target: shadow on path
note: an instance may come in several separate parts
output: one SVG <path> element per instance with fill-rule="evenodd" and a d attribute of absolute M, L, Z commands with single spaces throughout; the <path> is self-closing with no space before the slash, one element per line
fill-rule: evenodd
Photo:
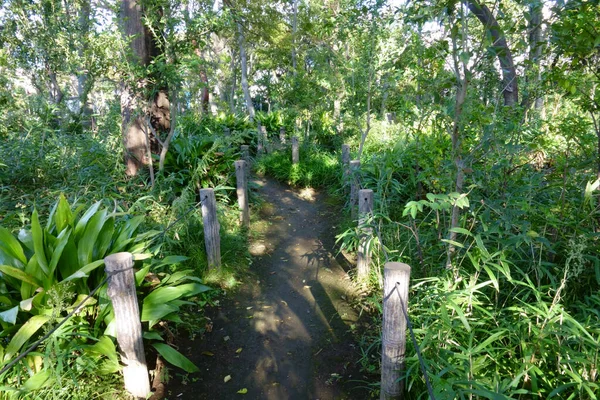
<path fill-rule="evenodd" d="M 169 387 L 170 399 L 259 399 L 276 400 L 299 399 L 364 399 L 368 395 L 359 388 L 352 388 L 350 381 L 362 379 L 355 364 L 359 351 L 348 332 L 350 324 L 356 321 L 357 315 L 345 300 L 356 295 L 347 275 L 333 256 L 334 235 L 331 225 L 336 213 L 326 207 L 323 195 L 310 190 L 296 191 L 271 180 L 257 179 L 259 195 L 270 205 L 264 208 L 261 217 L 270 223 L 262 244 L 255 247 L 264 251 L 255 258 L 251 267 L 257 280 L 243 283 L 241 289 L 219 307 L 208 311 L 213 320 L 213 331 L 182 345 L 180 350 L 199 366 L 201 372 L 192 375 L 186 385 L 176 381 Z M 243 389 L 248 390 L 245 395 L 236 393 Z"/>

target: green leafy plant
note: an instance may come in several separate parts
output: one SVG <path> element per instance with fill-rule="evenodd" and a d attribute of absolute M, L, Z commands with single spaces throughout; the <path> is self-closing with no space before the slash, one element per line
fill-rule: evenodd
<path fill-rule="evenodd" d="M 141 321 L 148 323 L 144 336 L 167 361 L 190 372 L 198 370 L 185 357 L 166 344 L 162 344 L 161 330 L 156 329 L 158 321 L 179 321 L 178 313 L 181 307 L 192 303 L 186 300 L 210 289 L 187 270 L 177 271 L 175 265 L 188 259 L 180 256 L 168 256 L 161 260 L 153 258 L 151 253 L 145 253 L 157 231 L 137 232 L 144 217 L 129 217 L 126 213 L 108 211 L 97 202 L 86 210 L 81 205 L 72 210 L 62 194 L 47 218 L 46 226 L 41 225 L 37 210 L 31 215 L 31 231 L 22 230 L 16 239 L 7 229 L 0 227 L 0 273 L 3 279 L 0 288 L 0 301 L 3 305 L 0 320 L 3 330 L 0 336 L 0 367 L 10 362 L 34 340 L 63 320 L 66 314 L 82 303 L 93 289 L 101 287 L 98 296 L 87 299 L 82 309 L 57 330 L 42 344 L 46 357 L 38 351 L 29 353 L 21 366 L 17 365 L 5 373 L 4 380 L 15 394 L 46 388 L 57 379 L 64 379 L 63 372 L 67 364 L 76 377 L 84 374 L 111 374 L 121 369 L 113 339 L 115 332 L 111 304 L 106 292 L 104 273 L 101 269 L 104 257 L 115 252 L 126 251 L 133 253 L 139 267 L 135 277 L 142 299 Z M 81 355 L 73 359 L 69 354 Z M 27 380 L 21 376 L 26 371 Z"/>

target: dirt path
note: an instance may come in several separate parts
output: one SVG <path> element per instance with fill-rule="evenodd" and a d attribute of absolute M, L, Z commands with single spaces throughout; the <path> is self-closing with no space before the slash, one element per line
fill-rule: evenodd
<path fill-rule="evenodd" d="M 255 256 L 251 268 L 256 275 L 251 282 L 244 282 L 234 296 L 219 307 L 208 311 L 213 321 L 213 331 L 179 348 L 200 367 L 201 372 L 193 375 L 185 385 L 175 381 L 169 387 L 169 399 L 260 399 L 275 400 L 298 399 L 363 399 L 367 395 L 359 389 L 361 377 L 357 373 L 356 359 L 359 352 L 348 332 L 349 326 L 358 317 L 345 300 L 355 294 L 347 275 L 333 256 L 334 236 L 331 225 L 336 213 L 324 203 L 324 196 L 309 190 L 297 191 L 270 180 L 257 179 L 258 193 L 267 204 L 262 208 L 262 217 L 270 223 L 264 238 L 250 247 Z M 244 389 L 248 390 L 245 396 L 237 392 Z"/>

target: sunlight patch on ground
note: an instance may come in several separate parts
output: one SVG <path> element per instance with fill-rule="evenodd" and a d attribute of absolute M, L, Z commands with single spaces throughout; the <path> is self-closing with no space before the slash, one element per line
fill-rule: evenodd
<path fill-rule="evenodd" d="M 298 196 L 302 199 L 307 201 L 314 202 L 316 199 L 316 191 L 312 188 L 306 188 L 301 190 Z"/>

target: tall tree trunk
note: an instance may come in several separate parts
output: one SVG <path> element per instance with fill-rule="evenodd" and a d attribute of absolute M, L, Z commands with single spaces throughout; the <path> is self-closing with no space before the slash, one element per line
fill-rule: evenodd
<path fill-rule="evenodd" d="M 538 87 L 541 80 L 541 60 L 544 44 L 542 25 L 543 19 L 543 15 L 542 11 L 543 7 L 541 0 L 531 0 L 528 7 L 529 15 L 528 27 L 529 33 L 529 71 L 525 72 L 528 84 L 528 95 L 522 100 L 522 104 L 526 110 L 533 104 L 536 111 L 541 111 L 543 104 L 543 97 L 538 95 L 539 91 Z"/>
<path fill-rule="evenodd" d="M 121 86 L 121 110 L 122 124 L 121 128 L 125 150 L 124 157 L 126 165 L 126 176 L 132 176 L 137 175 L 139 169 L 150 160 L 146 160 L 147 148 L 145 119 L 142 114 L 143 105 L 136 92 L 143 88 L 145 82 L 141 80 L 134 83 L 138 86 L 133 88 L 134 82 L 123 82 Z M 143 11 L 141 5 L 135 0 L 121 0 L 121 22 L 125 40 L 129 42 L 130 54 L 130 62 L 134 64 L 148 65 L 149 57 L 147 45 L 146 32 L 142 23 Z"/>
<path fill-rule="evenodd" d="M 92 109 L 91 105 L 88 101 L 89 94 L 93 85 L 93 82 L 85 68 L 77 72 L 77 94 L 79 102 L 79 113 L 82 120 L 86 125 L 92 125 Z M 79 13 L 80 45 L 78 49 L 78 55 L 80 59 L 80 62 L 84 62 L 85 54 L 88 48 L 88 40 L 87 35 L 89 34 L 90 26 L 90 21 L 91 7 L 90 0 L 82 0 L 81 6 Z"/>
<path fill-rule="evenodd" d="M 245 45 L 245 38 L 243 29 L 242 25 L 240 21 L 237 22 L 238 37 L 238 41 L 240 54 L 241 76 L 241 83 L 244 94 L 247 110 L 250 120 L 253 121 L 255 116 L 255 111 L 249 89 L 248 79 L 247 75 L 248 71 L 248 67 L 247 56 Z"/>
<path fill-rule="evenodd" d="M 467 4 L 470 10 L 479 20 L 483 25 L 485 29 L 490 35 L 493 41 L 492 46 L 498 58 L 502 70 L 503 78 L 502 82 L 503 86 L 502 92 L 504 97 L 504 105 L 511 106 L 518 104 L 518 87 L 517 76 L 511 52 L 509 48 L 504 34 L 497 21 L 487 6 L 479 3 L 478 0 L 467 0 Z"/>
<path fill-rule="evenodd" d="M 235 52 L 233 48 L 232 48 L 230 54 L 231 52 L 231 60 L 230 64 L 231 76 L 231 90 L 230 97 L 229 101 L 230 111 L 234 115 L 236 110 L 235 107 L 235 102 L 236 84 L 237 76 L 236 78 L 236 73 Z"/>
<path fill-rule="evenodd" d="M 148 155 L 148 144 L 152 153 L 156 154 L 164 152 L 168 141 L 162 142 L 159 135 L 172 132 L 170 103 L 168 93 L 168 88 L 162 87 L 153 90 L 154 94 L 152 98 L 144 100 L 141 96 L 147 88 L 148 77 L 130 77 L 121 86 L 121 102 L 122 132 L 125 149 L 126 175 L 131 176 L 136 175 L 141 167 L 148 165 L 152 169 L 152 159 Z M 144 26 L 143 21 L 144 10 L 138 0 L 121 0 L 121 23 L 124 36 L 130 47 L 129 62 L 135 65 L 148 66 L 151 60 L 159 55 L 160 50 L 150 30 Z M 160 31 L 162 27 L 154 27 L 153 30 Z"/>
<path fill-rule="evenodd" d="M 297 28 L 298 0 L 292 0 L 293 13 L 292 20 L 292 53 L 291 51 L 293 73 L 294 79 L 297 75 L 297 55 L 296 42 Z"/>
<path fill-rule="evenodd" d="M 469 73 L 464 62 L 462 64 L 462 76 L 461 73 L 461 67 L 459 63 L 459 51 L 457 43 L 457 39 L 455 35 L 452 36 L 452 54 L 456 78 L 458 83 L 455 100 L 453 126 L 451 134 L 452 148 L 453 157 L 456 169 L 455 192 L 460 194 L 463 190 L 465 177 L 465 166 L 462 154 L 462 143 L 461 132 L 463 107 L 466 100 Z M 456 247 L 453 243 L 457 241 L 457 233 L 453 230 L 459 226 L 460 214 L 460 208 L 454 205 L 451 212 L 451 222 L 449 232 L 449 242 L 447 252 L 446 268 L 453 270 L 455 278 L 458 276 L 458 271 L 453 262 L 456 251 Z M 463 49 L 467 48 L 467 25 L 463 24 L 461 39 Z M 465 16 L 461 11 L 461 16 L 464 22 Z"/>

